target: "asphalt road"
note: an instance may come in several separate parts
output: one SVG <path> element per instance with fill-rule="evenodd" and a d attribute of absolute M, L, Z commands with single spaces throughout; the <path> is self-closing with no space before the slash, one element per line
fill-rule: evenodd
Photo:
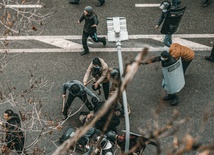
<path fill-rule="evenodd" d="M 127 89 L 128 102 L 131 106 L 130 123 L 131 131 L 139 132 L 139 128 L 145 129 L 149 123 L 153 124 L 154 119 L 154 111 L 158 109 L 160 112 L 158 121 L 160 127 L 164 126 L 167 122 L 175 109 L 180 110 L 178 121 L 187 117 L 191 120 L 181 126 L 177 134 L 178 137 L 183 137 L 188 131 L 193 137 L 197 137 L 200 142 L 207 143 L 213 142 L 214 137 L 213 126 L 214 119 L 210 118 L 205 125 L 205 130 L 200 130 L 203 123 L 203 112 L 213 112 L 214 99 L 213 70 L 214 64 L 204 60 L 204 56 L 209 55 L 210 51 L 203 51 L 195 51 L 196 56 L 187 70 L 185 78 L 186 83 L 184 88 L 178 93 L 179 99 L 179 104 L 173 107 L 167 102 L 161 101 L 165 93 L 161 86 L 162 76 L 160 63 L 156 63 L 140 67 L 137 73 Z M 1 78 L 0 88 L 6 93 L 9 88 L 15 87 L 14 94 L 20 94 L 14 97 L 17 98 L 17 104 L 21 100 L 19 95 L 26 89 L 30 87 L 30 80 L 41 80 L 43 85 L 25 97 L 30 98 L 37 102 L 41 99 L 43 104 L 42 111 L 47 116 L 56 122 L 61 120 L 61 104 L 62 86 L 64 82 L 75 79 L 82 81 L 85 72 L 91 60 L 95 57 L 102 57 L 111 67 L 118 67 L 117 52 L 106 52 L 100 43 L 96 45 L 91 45 L 94 49 L 98 48 L 103 50 L 96 52 L 92 52 L 88 55 L 80 56 L 79 52 L 45 52 L 8 54 L 5 60 L 7 60 L 5 70 L 0 74 Z M 107 35 L 106 21 L 106 17 L 111 17 L 122 16 L 127 18 L 127 26 L 129 35 L 156 34 L 161 34 L 154 28 L 157 20 L 160 14 L 160 9 L 155 7 L 147 8 L 137 8 L 134 4 L 151 3 L 158 3 L 161 1 L 153 0 L 132 0 L 130 3 L 125 0 L 115 1 L 111 0 L 107 0 L 105 5 L 101 7 L 95 7 L 96 0 L 91 1 L 81 0 L 80 5 L 74 5 L 68 4 L 68 1 L 56 1 L 46 0 L 46 9 L 54 8 L 56 12 L 52 18 L 47 19 L 44 31 L 41 35 L 48 36 L 81 35 L 82 31 L 82 24 L 78 25 L 77 21 L 82 14 L 85 6 L 90 5 L 93 7 L 99 18 L 98 35 Z M 214 30 L 213 26 L 214 20 L 214 2 L 212 2 L 208 8 L 201 8 L 201 1 L 193 1 L 183 0 L 181 5 L 188 6 L 177 33 L 178 34 L 214 34 Z M 78 114 L 76 114 L 65 123 L 62 130 L 54 132 L 53 134 L 43 138 L 39 145 L 45 148 L 47 154 L 51 154 L 56 148 L 52 141 L 57 141 L 65 129 L 70 126 L 79 127 Z M 47 49 L 53 46 L 38 43 L 33 41 L 14 41 L 9 46 L 10 48 L 17 49 L 25 47 L 33 49 L 38 46 Z M 130 42 L 128 41 L 122 44 L 122 50 L 123 52 L 123 46 L 132 48 L 133 45 L 148 44 L 155 47 L 162 47 L 163 43 L 150 39 L 136 40 Z M 171 148 L 167 145 L 173 141 L 173 136 L 165 138 L 160 138 L 164 155 Z M 210 43 L 214 38 L 192 38 L 187 40 L 211 47 Z M 122 53 L 124 62 L 135 58 L 138 52 L 124 52 Z M 72 107 L 74 112 L 80 107 L 81 103 L 79 99 L 75 99 Z M 159 55 L 161 51 L 153 51 L 148 53 L 147 57 Z M 6 109 L 11 108 L 11 104 L 2 104 L 1 113 Z M 154 153 L 153 147 L 149 147 L 145 153 L 149 155 Z M 121 123 L 119 129 L 124 129 L 124 118 L 121 118 Z M 29 135 L 26 142 L 30 143 L 33 135 Z M 114 43 L 108 43 L 106 47 L 114 47 Z M 75 42 L 81 44 L 80 39 Z M 99 98 L 103 99 L 103 93 Z M 30 35 L 37 35 L 33 33 Z"/>

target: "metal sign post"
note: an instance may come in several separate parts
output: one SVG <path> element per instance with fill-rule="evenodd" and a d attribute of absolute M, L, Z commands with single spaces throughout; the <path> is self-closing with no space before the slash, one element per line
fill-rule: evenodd
<path fill-rule="evenodd" d="M 108 37 L 108 41 L 111 42 L 116 42 L 116 45 L 117 49 L 119 66 L 120 74 L 123 75 L 123 65 L 121 49 L 121 41 L 129 40 L 128 39 L 128 34 L 126 26 L 126 18 L 124 17 L 109 17 L 106 19 L 107 21 Z M 122 93 L 124 108 L 125 117 L 126 131 L 126 137 L 125 152 L 126 154 L 129 150 L 129 145 L 130 131 L 130 127 L 128 111 L 127 106 L 127 97 L 125 89 Z M 122 78 L 121 80 L 123 80 Z"/>

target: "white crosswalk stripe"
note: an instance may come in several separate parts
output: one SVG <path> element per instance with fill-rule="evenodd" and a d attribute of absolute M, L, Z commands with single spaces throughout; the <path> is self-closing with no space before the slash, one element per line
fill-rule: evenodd
<path fill-rule="evenodd" d="M 161 5 L 159 4 L 135 4 L 135 7 L 159 7 Z"/>
<path fill-rule="evenodd" d="M 32 52 L 78 52 L 82 51 L 82 45 L 81 43 L 77 43 L 73 40 L 81 40 L 82 35 L 67 35 L 65 36 L 9 36 L 6 38 L 2 37 L 1 36 L 0 41 L 8 40 L 9 41 L 36 41 L 41 42 L 45 44 L 54 46 L 57 48 L 41 48 L 19 49 L 0 49 L 0 52 L 5 52 L 5 51 L 13 53 L 27 52 L 31 53 Z M 211 50 L 211 47 L 195 42 L 189 40 L 187 39 L 198 38 L 214 38 L 214 34 L 177 34 L 173 35 L 173 42 L 176 42 L 189 47 L 190 48 L 197 51 L 207 51 Z M 142 42 L 142 46 L 140 42 L 140 48 L 139 45 L 139 40 L 142 39 L 149 39 L 157 41 L 162 42 L 164 35 L 129 35 L 129 40 L 133 43 L 138 42 L 138 46 L 135 47 L 135 44 L 129 45 L 134 47 L 123 47 L 123 42 L 122 45 L 122 51 L 125 52 L 134 52 L 141 51 L 143 47 L 148 47 L 150 51 L 160 51 L 162 47 L 154 47 L 151 45 L 146 44 Z M 99 52 L 103 51 L 108 52 L 116 52 L 116 46 L 110 48 L 107 44 L 107 47 L 94 48 L 90 47 L 90 51 L 93 52 Z M 101 35 L 102 38 L 105 35 Z M 110 44 L 113 45 L 113 43 Z"/>
<path fill-rule="evenodd" d="M 20 8 L 18 9 L 23 8 L 41 8 L 44 6 L 40 5 L 26 5 L 20 4 L 22 5 L 5 5 L 5 8 Z"/>

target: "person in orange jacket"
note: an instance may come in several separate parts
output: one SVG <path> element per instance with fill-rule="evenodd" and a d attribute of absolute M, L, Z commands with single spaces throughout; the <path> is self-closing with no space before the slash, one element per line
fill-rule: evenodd
<path fill-rule="evenodd" d="M 193 59 L 195 54 L 193 50 L 189 48 L 178 43 L 172 43 L 170 46 L 169 51 L 170 55 L 177 60 L 181 57 L 182 61 L 183 69 L 185 75 L 185 73 L 188 66 L 189 66 Z"/>

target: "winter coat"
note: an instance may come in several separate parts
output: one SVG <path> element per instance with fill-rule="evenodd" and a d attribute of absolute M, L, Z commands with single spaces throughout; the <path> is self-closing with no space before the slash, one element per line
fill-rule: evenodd
<path fill-rule="evenodd" d="M 73 81 L 69 81 L 63 84 L 63 94 L 67 94 L 66 93 L 67 88 L 69 90 L 73 84 L 78 84 L 80 88 L 80 91 L 76 94 L 78 95 L 73 94 L 71 94 L 73 93 L 69 91 L 70 94 L 74 96 L 80 96 L 86 94 L 87 94 L 92 97 L 96 97 L 97 99 L 97 96 L 86 87 L 79 81 L 77 80 L 71 80 Z"/>
<path fill-rule="evenodd" d="M 96 27 L 92 27 L 93 24 L 98 25 L 98 20 L 97 15 L 93 12 L 88 15 L 83 14 L 79 20 L 79 22 L 83 22 L 81 21 L 85 20 L 85 22 L 84 26 L 83 31 L 87 33 L 96 33 L 97 29 L 96 31 Z"/>
<path fill-rule="evenodd" d="M 181 56 L 182 60 L 183 61 L 189 61 L 193 60 L 195 53 L 194 55 L 194 51 L 187 47 L 179 44 L 177 43 L 172 43 L 170 46 L 169 51 L 170 55 L 176 59 L 177 61 Z"/>
<path fill-rule="evenodd" d="M 99 77 L 94 77 L 96 82 L 96 83 L 101 84 L 99 83 L 104 83 L 109 81 L 107 77 L 108 71 L 109 68 L 107 64 L 103 59 L 99 58 L 99 59 L 101 63 L 101 69 L 100 73 L 101 73 Z M 93 63 L 91 62 L 87 70 L 83 79 L 83 83 L 86 83 L 88 81 L 89 77 L 92 72 L 93 68 Z"/>

